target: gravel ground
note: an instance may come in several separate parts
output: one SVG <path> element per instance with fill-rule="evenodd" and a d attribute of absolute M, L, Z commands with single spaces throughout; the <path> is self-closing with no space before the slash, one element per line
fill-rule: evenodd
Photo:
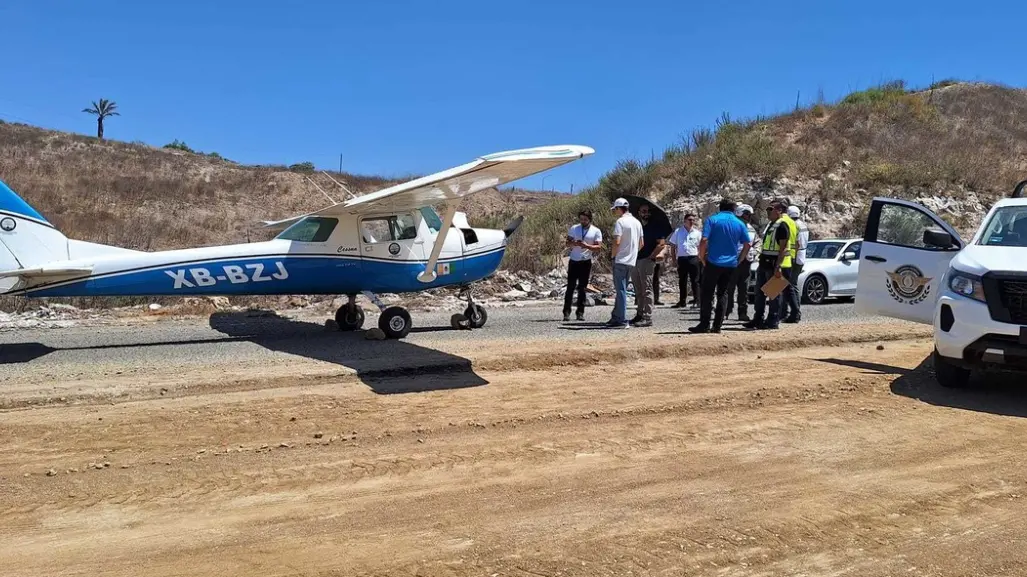
<path fill-rule="evenodd" d="M 472 331 L 453 330 L 449 325 L 450 313 L 422 313 L 413 315 L 415 329 L 402 341 L 372 341 L 363 339 L 363 332 L 343 333 L 325 329 L 325 318 L 299 314 L 288 317 L 251 317 L 236 313 L 216 314 L 208 318 L 165 319 L 94 326 L 84 322 L 73 326 L 0 331 L 0 364 L 9 376 L 27 371 L 36 373 L 62 365 L 173 365 L 196 366 L 205 364 L 278 362 L 300 357 L 346 366 L 359 372 L 378 366 L 402 366 L 405 359 L 420 364 L 453 362 L 448 354 L 431 350 L 452 341 L 478 340 L 486 346 L 515 346 L 518 339 L 551 339 L 556 342 L 575 340 L 587 335 L 590 340 L 611 339 L 621 341 L 641 332 L 674 338 L 701 338 L 686 332 L 697 321 L 698 311 L 656 307 L 653 327 L 611 330 L 596 326 L 609 317 L 610 306 L 589 307 L 585 322 L 563 322 L 559 302 L 550 305 L 491 309 L 486 327 Z M 804 324 L 879 322 L 889 319 L 856 315 L 853 304 L 841 303 L 805 307 Z M 730 319 L 725 325 L 726 335 L 740 330 L 740 322 Z M 376 327 L 377 316 L 368 316 L 364 328 Z M 746 333 L 738 332 L 736 337 L 744 339 Z"/>

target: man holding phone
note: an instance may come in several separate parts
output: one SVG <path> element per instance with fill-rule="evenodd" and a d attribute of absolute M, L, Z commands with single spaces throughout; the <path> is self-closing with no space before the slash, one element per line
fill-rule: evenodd
<path fill-rule="evenodd" d="M 592 212 L 586 209 L 579 213 L 579 224 L 571 227 L 566 238 L 566 246 L 572 248 L 568 265 L 568 283 L 564 298 L 563 321 L 569 321 L 573 295 L 576 289 L 578 295 L 576 320 L 584 320 L 584 314 L 586 290 L 590 277 L 592 261 L 596 252 L 602 249 L 602 234 L 599 228 L 592 225 Z"/>

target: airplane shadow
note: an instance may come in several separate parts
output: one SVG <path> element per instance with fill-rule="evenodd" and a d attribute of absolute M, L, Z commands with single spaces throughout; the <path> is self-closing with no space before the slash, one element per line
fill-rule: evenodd
<path fill-rule="evenodd" d="M 378 394 L 396 394 L 459 389 L 487 385 L 488 381 L 475 374 L 470 359 L 413 344 L 404 339 L 366 340 L 364 331 L 343 332 L 327 329 L 321 324 L 280 317 L 274 314 L 256 317 L 241 313 L 213 313 L 209 319 L 209 326 L 232 340 L 247 341 L 272 351 L 285 353 L 339 365 L 352 369 L 371 390 Z M 420 333 L 457 330 L 447 327 L 414 327 L 410 333 Z M 364 326 L 369 328 L 375 325 L 369 320 Z"/>
<path fill-rule="evenodd" d="M 889 385 L 892 393 L 936 406 L 1014 417 L 1027 417 L 1027 387 L 1023 386 L 1022 375 L 986 372 L 975 372 L 968 387 L 963 389 L 950 389 L 940 386 L 935 379 L 932 358 L 928 356 L 913 369 L 872 362 L 826 358 L 817 361 L 861 369 L 867 374 L 894 375 L 898 377 Z"/>
<path fill-rule="evenodd" d="M 329 330 L 320 324 L 280 317 L 272 313 L 261 316 L 230 312 L 212 314 L 209 319 L 209 327 L 226 336 L 220 337 L 63 347 L 53 347 L 40 343 L 13 343 L 0 345 L 0 365 L 31 362 L 48 354 L 64 351 L 94 351 L 101 355 L 105 350 L 171 346 L 218 345 L 236 342 L 250 342 L 266 349 L 330 363 L 349 368 L 375 393 L 384 395 L 458 389 L 487 385 L 488 381 L 475 373 L 470 360 L 456 355 L 416 345 L 404 340 L 391 339 L 376 341 L 365 339 L 365 331 L 344 332 Z M 410 332 L 421 333 L 456 329 L 448 327 L 417 327 Z M 370 321 L 364 326 L 373 326 Z"/>

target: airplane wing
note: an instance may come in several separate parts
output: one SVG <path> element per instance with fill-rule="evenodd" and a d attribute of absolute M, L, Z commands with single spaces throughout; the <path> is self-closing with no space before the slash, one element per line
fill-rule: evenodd
<path fill-rule="evenodd" d="M 351 199 L 343 203 L 337 203 L 315 212 L 276 221 L 262 221 L 266 227 L 284 228 L 308 216 L 327 216 L 347 213 L 351 214 L 395 210 L 408 210 L 459 199 L 465 196 L 527 177 L 579 159 L 594 153 L 593 148 L 577 145 L 555 145 L 514 150 L 485 155 L 463 165 Z"/>

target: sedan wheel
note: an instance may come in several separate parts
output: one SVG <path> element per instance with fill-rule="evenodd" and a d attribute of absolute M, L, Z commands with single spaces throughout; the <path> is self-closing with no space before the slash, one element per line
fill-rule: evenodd
<path fill-rule="evenodd" d="M 809 303 L 814 304 L 821 304 L 827 296 L 828 290 L 826 281 L 823 276 L 816 275 L 808 278 L 805 283 L 803 293 L 804 300 Z"/>

